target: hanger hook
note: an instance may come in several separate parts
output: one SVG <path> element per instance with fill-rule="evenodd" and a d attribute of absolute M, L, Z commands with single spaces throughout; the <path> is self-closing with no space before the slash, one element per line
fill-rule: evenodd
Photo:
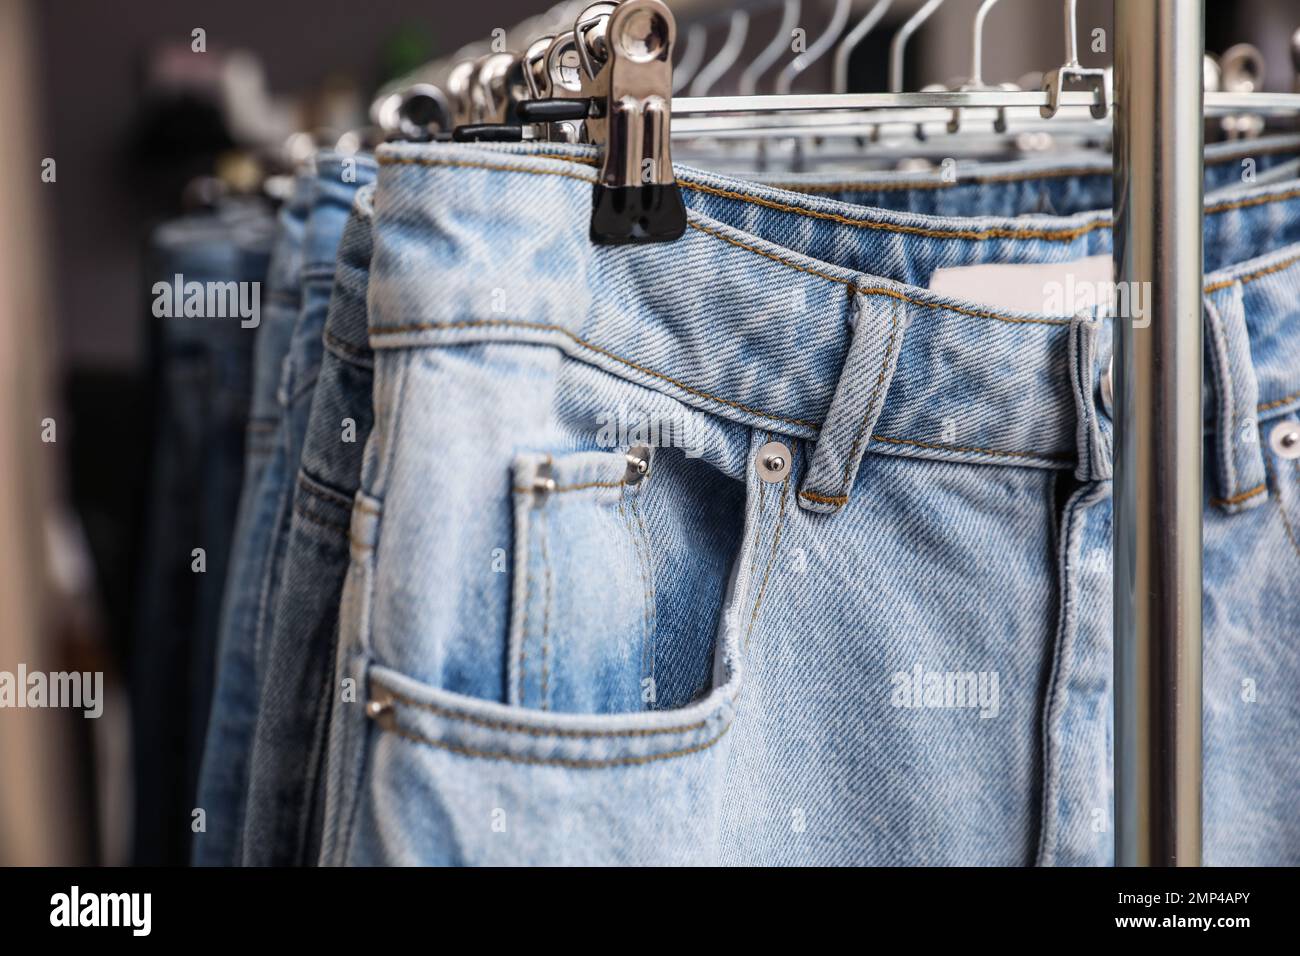
<path fill-rule="evenodd" d="M 794 79 L 822 57 L 840 35 L 848 19 L 851 7 L 851 0 L 836 0 L 829 25 L 806 50 L 797 56 L 783 69 L 776 82 L 776 93 L 785 94 L 790 92 Z"/>
<path fill-rule="evenodd" d="M 1078 67 L 1077 34 L 1076 22 L 1077 14 L 1077 0 L 1065 0 L 1065 13 L 1064 22 L 1066 55 L 1068 59 L 1065 65 L 1069 67 Z"/>
<path fill-rule="evenodd" d="M 834 89 L 836 93 L 843 94 L 848 92 L 848 65 L 851 54 L 875 27 L 892 6 L 893 0 L 878 0 L 872 8 L 843 40 L 837 46 L 833 60 Z"/>
<path fill-rule="evenodd" d="M 683 42 L 683 52 L 678 62 L 673 68 L 672 93 L 676 94 L 682 91 L 698 71 L 703 61 L 708 39 L 707 28 L 698 22 L 690 26 Z"/>
<path fill-rule="evenodd" d="M 968 84 L 973 87 L 984 87 L 984 83 L 982 71 L 982 44 L 985 20 L 992 7 L 997 4 L 1000 0 L 984 0 L 976 14 L 973 27 L 973 42 L 971 75 Z"/>
<path fill-rule="evenodd" d="M 890 82 L 890 92 L 897 93 L 903 92 L 903 60 L 905 48 L 909 39 L 943 2 L 943 0 L 929 0 L 897 31 L 891 43 L 889 66 Z"/>
<path fill-rule="evenodd" d="M 794 28 L 800 14 L 802 0 L 784 0 L 782 19 L 775 36 L 743 72 L 739 82 L 739 94 L 744 95 L 754 95 L 757 90 L 757 84 L 760 77 L 779 57 L 789 41 L 789 35 Z"/>
<path fill-rule="evenodd" d="M 747 36 L 750 15 L 747 11 L 739 10 L 731 14 L 729 31 L 723 45 L 713 59 L 700 70 L 690 86 L 690 96 L 705 96 L 713 85 L 724 76 L 741 56 Z"/>

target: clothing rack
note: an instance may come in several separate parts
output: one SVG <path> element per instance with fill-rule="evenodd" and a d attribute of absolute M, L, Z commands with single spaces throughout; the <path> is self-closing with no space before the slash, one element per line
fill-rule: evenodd
<path fill-rule="evenodd" d="M 1114 800 L 1116 865 L 1199 866 L 1201 861 L 1202 716 L 1202 397 L 1203 89 L 1204 17 L 1201 3 L 1182 0 L 1118 0 L 1115 4 L 1114 230 L 1113 249 L 1115 282 L 1150 282 L 1149 324 L 1116 318 L 1113 387 L 1115 437 L 1113 494 L 1114 680 Z"/>
<path fill-rule="evenodd" d="M 671 55 L 675 26 L 665 9 L 663 30 L 639 39 L 658 42 L 659 57 L 630 57 L 571 88 L 548 84 L 519 104 L 502 91 L 496 117 L 472 119 L 472 138 L 518 139 L 520 122 L 554 129 L 585 117 L 605 158 L 592 227 L 593 241 L 670 242 L 685 228 L 685 211 L 675 193 L 668 142 L 671 133 L 725 135 L 758 129 L 810 134 L 881 122 L 915 122 L 939 109 L 994 108 L 1099 121 L 1109 114 L 1113 139 L 1114 280 L 1121 289 L 1146 284 L 1148 308 L 1142 322 L 1116 317 L 1113 368 L 1108 374 L 1113 401 L 1114 687 L 1114 832 L 1116 865 L 1200 865 L 1201 857 L 1202 701 L 1202 275 L 1204 117 L 1217 114 L 1300 114 L 1300 94 L 1204 91 L 1204 11 L 1199 0 L 1115 0 L 1113 99 L 1101 70 L 1080 68 L 1075 53 L 1075 0 L 1065 0 L 1067 63 L 1048 75 L 1044 90 L 1018 91 L 984 87 L 978 79 L 978 31 L 975 83 L 946 91 L 672 97 Z M 647 232 L 598 230 L 603 208 L 605 226 L 631 208 L 643 219 L 661 217 Z M 527 76 L 549 76 L 552 55 L 537 57 L 531 51 L 523 57 Z M 633 178 L 645 161 L 658 172 L 652 181 Z M 842 112 L 847 119 L 841 128 L 825 120 Z M 424 70 L 425 77 L 437 76 L 444 65 Z M 631 103 L 632 120 L 616 112 Z M 500 72 L 498 87 L 507 90 L 506 72 Z M 601 190 L 622 195 L 604 202 Z M 586 107 L 603 99 L 605 110 Z"/>

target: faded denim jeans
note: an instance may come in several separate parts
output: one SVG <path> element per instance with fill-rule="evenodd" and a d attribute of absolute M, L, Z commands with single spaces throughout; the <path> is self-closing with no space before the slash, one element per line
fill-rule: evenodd
<path fill-rule="evenodd" d="M 375 414 L 352 511 L 330 727 L 322 863 L 1103 864 L 1110 862 L 1110 424 L 1100 384 L 1109 354 L 1109 324 L 1082 316 L 1002 310 L 928 289 L 938 268 L 1071 262 L 1111 252 L 1109 213 L 951 218 L 892 212 L 680 168 L 691 226 L 677 243 L 636 247 L 595 247 L 586 238 L 594 171 L 584 150 L 440 145 L 381 148 L 368 297 Z M 1300 605 L 1284 598 L 1299 569 L 1300 476 L 1283 440 L 1300 407 L 1300 203 L 1285 183 L 1206 202 L 1206 860 L 1214 864 L 1300 861 L 1297 668 Z"/>

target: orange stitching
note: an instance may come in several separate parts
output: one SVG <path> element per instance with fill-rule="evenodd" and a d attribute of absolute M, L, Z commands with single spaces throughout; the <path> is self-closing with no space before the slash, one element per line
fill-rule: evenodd
<path fill-rule="evenodd" d="M 1296 399 L 1300 398 L 1300 392 L 1298 392 L 1283 397 L 1283 398 L 1267 403 L 1257 405 L 1257 411 L 1266 411 L 1287 404 Z"/>
<path fill-rule="evenodd" d="M 482 750 L 455 745 L 425 737 L 397 726 L 385 728 L 401 737 L 464 756 L 488 759 L 498 759 L 521 764 L 562 766 L 571 769 L 597 769 L 621 766 L 633 766 L 700 752 L 716 744 L 730 728 L 729 723 L 714 737 L 700 744 L 663 753 L 607 759 L 574 759 L 534 757 Z"/>
<path fill-rule="evenodd" d="M 789 418 L 750 407 L 734 401 L 716 396 L 639 365 L 589 343 L 563 327 L 552 324 L 526 322 L 519 320 L 464 320 L 450 323 L 418 323 L 381 330 L 374 333 L 374 338 L 420 331 L 477 327 L 494 325 L 515 326 L 559 332 L 580 345 L 644 373 L 668 382 L 690 393 L 761 417 L 816 429 L 821 427 L 815 423 Z M 997 456 L 1017 457 L 1064 461 L 1071 461 L 1074 457 L 1056 453 L 1020 452 L 994 450 L 975 447 L 951 446 L 872 435 L 872 440 L 957 452 L 976 452 Z M 534 490 L 515 487 L 514 491 L 521 492 Z"/>
<path fill-rule="evenodd" d="M 1024 458 L 1037 458 L 1047 460 L 1066 462 L 1073 461 L 1074 456 L 1061 453 L 1046 453 L 996 450 L 970 446 L 955 446 L 896 438 L 873 434 L 871 440 L 895 444 L 899 444 L 944 451 L 982 453 L 987 455 Z"/>
<path fill-rule="evenodd" d="M 825 496 L 814 492 L 802 491 L 798 493 L 800 497 L 817 502 L 831 504 L 841 505 L 847 502 L 849 499 L 847 495 Z"/>
<path fill-rule="evenodd" d="M 1111 219 L 1100 218 L 1075 229 L 1019 229 L 991 228 L 983 231 L 966 229 L 944 230 L 856 219 L 816 210 L 808 210 L 795 206 L 701 184 L 684 178 L 677 181 L 680 186 L 693 190 L 809 217 L 823 219 L 861 228 L 944 239 L 1037 239 L 1067 241 L 1112 225 Z M 463 167 L 528 174 L 555 175 L 590 183 L 596 180 L 570 171 L 526 168 L 492 163 L 430 159 L 415 157 L 384 157 L 379 160 L 380 165 L 410 165 L 434 167 Z"/>
<path fill-rule="evenodd" d="M 379 159 L 379 165 L 408 165 L 426 167 L 464 167 L 509 172 L 543 175 L 554 175 L 590 183 L 596 182 L 594 177 L 583 176 L 567 170 L 531 169 L 523 167 L 479 162 L 426 159 L 417 157 L 383 157 Z"/>
<path fill-rule="evenodd" d="M 962 185 L 975 185 L 1008 182 L 1030 182 L 1045 179 L 1093 175 L 1111 177 L 1110 169 L 1103 167 L 1078 167 L 1070 169 L 1055 169 L 996 175 L 974 175 L 964 176 L 959 173 L 956 180 L 920 180 L 872 183 L 868 182 L 790 183 L 765 182 L 761 185 L 797 192 L 831 192 L 838 191 L 851 192 L 904 191 L 912 189 L 944 189 Z"/>
<path fill-rule="evenodd" d="M 1226 498 L 1220 498 L 1216 497 L 1211 499 L 1211 503 L 1217 505 L 1234 505 L 1254 497 L 1264 492 L 1268 489 L 1266 484 L 1261 484 L 1248 490 Z"/>
<path fill-rule="evenodd" d="M 678 185 L 699 191 L 792 213 L 839 222 L 844 224 L 881 231 L 918 235 L 942 239 L 952 238 L 978 240 L 1004 238 L 1069 240 L 1102 228 L 1112 228 L 1113 220 L 1099 219 L 1072 230 L 1024 230 L 992 229 L 981 232 L 976 230 L 939 230 L 854 219 L 746 195 L 742 193 L 719 189 L 681 179 Z M 529 169 L 522 167 L 464 161 L 439 160 L 409 157 L 383 157 L 378 160 L 380 165 L 412 165 L 434 167 L 463 167 L 541 175 L 558 175 L 584 182 L 595 182 L 591 178 L 562 170 Z M 1217 204 L 1204 209 L 1206 215 L 1277 202 L 1300 196 L 1300 189 Z M 786 261 L 787 265 L 839 282 L 843 280 Z M 543 158 L 586 163 L 586 160 L 544 153 Z M 1006 321 L 1027 321 L 1014 319 L 988 314 Z M 780 261 L 785 261 L 756 249 L 750 249 Z M 1213 291 L 1224 286 L 1217 285 L 1205 291 Z M 1251 276 L 1267 274 L 1267 269 Z M 716 233 L 710 233 L 720 238 L 727 238 Z M 952 308 L 947 306 L 933 306 L 937 308 Z M 1220 158 L 1214 162 L 1228 161 Z"/>
<path fill-rule="evenodd" d="M 381 339 L 386 336 L 433 330 L 467 328 L 496 325 L 529 328 L 556 332 L 562 334 L 578 345 L 648 375 L 667 382 L 691 394 L 735 408 L 748 413 L 789 424 L 815 429 L 820 427 L 815 423 L 769 413 L 709 393 L 681 382 L 671 377 L 625 359 L 580 337 L 569 330 L 556 324 L 540 323 L 504 319 L 500 320 L 465 320 L 441 323 L 417 323 L 378 330 L 372 334 L 372 339 Z"/>
<path fill-rule="evenodd" d="M 1282 201 L 1293 198 L 1300 197 L 1300 189 L 1293 189 L 1282 193 L 1261 195 L 1218 204 L 1206 207 L 1205 214 L 1207 215 L 1244 208 L 1252 207 Z"/>
<path fill-rule="evenodd" d="M 984 230 L 959 229 L 943 230 L 858 219 L 818 210 L 805 209 L 776 201 L 690 182 L 686 180 L 679 180 L 679 184 L 687 188 L 726 198 L 733 199 L 773 209 L 861 228 L 944 239 L 963 239 L 981 241 L 988 239 L 1036 239 L 1056 241 L 1070 241 L 1101 228 L 1111 228 L 1112 219 L 1100 218 L 1081 226 L 1069 229 L 1013 229 L 994 227 Z"/>
<path fill-rule="evenodd" d="M 1239 282 L 1244 284 L 1267 275 L 1282 271 L 1300 261 L 1300 256 L 1295 256 L 1254 272 L 1238 277 L 1219 281 L 1206 287 L 1204 291 L 1209 294 L 1229 287 Z"/>
<path fill-rule="evenodd" d="M 695 222 L 688 222 L 689 226 L 707 234 L 791 268 L 841 284 L 862 295 L 884 295 L 910 303 L 919 307 L 945 310 L 973 317 L 991 319 L 1013 324 L 1067 325 L 1073 320 L 1066 318 L 1033 318 L 1009 316 L 987 311 L 925 301 L 886 287 L 860 287 L 853 284 L 852 280 L 835 276 L 789 260 Z"/>
<path fill-rule="evenodd" d="M 435 715 L 489 729 L 524 734 L 537 737 L 588 738 L 645 737 L 691 732 L 706 726 L 710 722 L 706 719 L 689 724 L 664 728 L 597 731 L 574 730 L 562 728 L 545 729 L 528 725 L 479 717 L 465 712 L 415 700 L 391 689 L 380 680 L 375 680 L 374 684 L 395 700 L 410 707 L 427 711 Z"/>

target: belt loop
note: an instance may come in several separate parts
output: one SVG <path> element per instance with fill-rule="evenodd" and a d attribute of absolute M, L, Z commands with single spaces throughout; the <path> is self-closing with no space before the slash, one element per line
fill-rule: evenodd
<path fill-rule="evenodd" d="M 907 322 L 904 301 L 891 296 L 878 294 L 868 296 L 854 292 L 854 326 L 849 350 L 798 496 L 798 504 L 806 510 L 822 513 L 835 513 L 846 503 L 862 458 L 879 415 L 895 369 Z"/>
<path fill-rule="evenodd" d="M 1068 340 L 1068 365 L 1076 411 L 1077 464 L 1074 477 L 1083 482 L 1110 480 L 1113 474 L 1112 461 L 1113 426 L 1109 419 L 1098 413 L 1098 346 L 1104 323 L 1078 314 L 1070 323 Z"/>
<path fill-rule="evenodd" d="M 1204 298 L 1206 351 L 1213 386 L 1214 442 L 1219 496 L 1212 498 L 1212 503 L 1230 513 L 1260 505 L 1268 498 L 1265 465 L 1258 423 L 1258 382 L 1254 371 L 1245 319 L 1243 286 L 1239 281 Z"/>

